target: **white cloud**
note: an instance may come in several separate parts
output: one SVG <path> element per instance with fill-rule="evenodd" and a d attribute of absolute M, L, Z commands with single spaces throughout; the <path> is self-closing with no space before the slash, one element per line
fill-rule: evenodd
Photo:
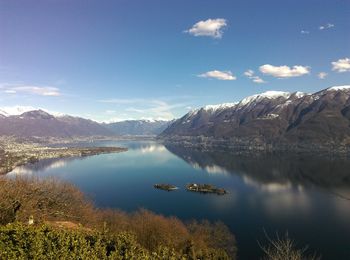
<path fill-rule="evenodd" d="M 106 110 L 105 113 L 108 114 L 114 114 L 117 112 L 114 110 Z"/>
<path fill-rule="evenodd" d="M 14 115 L 19 115 L 29 111 L 36 110 L 34 107 L 30 106 L 21 106 L 18 105 L 14 106 L 8 106 L 0 107 L 0 114 L 7 116 Z"/>
<path fill-rule="evenodd" d="M 325 72 L 321 72 L 318 74 L 318 78 L 321 79 L 325 79 L 328 74 Z"/>
<path fill-rule="evenodd" d="M 254 75 L 256 73 L 252 70 L 250 69 L 244 72 L 245 77 L 246 76 L 250 79 L 255 83 L 262 84 L 260 83 L 265 83 L 265 81 L 258 76 Z"/>
<path fill-rule="evenodd" d="M 244 73 L 245 76 L 250 77 L 254 76 L 254 71 L 250 69 L 245 72 Z"/>
<path fill-rule="evenodd" d="M 255 76 L 250 79 L 254 80 L 252 81 L 259 84 L 264 83 L 266 82 L 258 76 Z"/>
<path fill-rule="evenodd" d="M 343 58 L 345 59 L 340 59 L 337 61 L 332 62 L 332 70 L 338 72 L 345 72 L 350 71 L 350 59 L 348 58 Z"/>
<path fill-rule="evenodd" d="M 259 67 L 260 71 L 264 74 L 270 75 L 274 77 L 281 78 L 297 77 L 305 75 L 310 73 L 310 68 L 306 66 L 296 65 L 291 68 L 291 67 L 285 65 L 283 66 L 275 66 L 268 64 L 266 64 Z"/>
<path fill-rule="evenodd" d="M 209 78 L 214 78 L 220 80 L 236 80 L 236 76 L 233 75 L 231 71 L 224 71 L 212 70 L 214 71 L 209 71 L 205 73 L 198 75 L 198 77 Z"/>
<path fill-rule="evenodd" d="M 185 32 L 195 36 L 207 36 L 215 38 L 222 38 L 223 33 L 222 29 L 226 26 L 227 26 L 227 22 L 226 20 L 221 18 L 216 18 L 218 19 L 209 19 L 204 21 L 200 21 L 193 25 L 190 29 L 185 31 Z"/>
<path fill-rule="evenodd" d="M 23 92 L 40 95 L 43 96 L 59 96 L 61 95 L 58 88 L 52 87 L 48 87 L 30 86 L 20 86 L 22 87 L 17 87 L 13 88 L 13 90 L 19 92 Z"/>
<path fill-rule="evenodd" d="M 3 91 L 7 94 L 14 94 L 17 92 L 15 90 L 7 89 Z"/>
<path fill-rule="evenodd" d="M 98 101 L 104 103 L 123 104 L 130 104 L 139 103 L 139 102 L 141 103 L 147 100 L 143 99 L 141 99 L 135 98 L 127 99 L 113 98 L 112 99 L 108 99 L 100 100 Z"/>
<path fill-rule="evenodd" d="M 55 87 L 47 86 L 24 85 L 22 85 L 2 84 L 1 83 L 0 87 L 5 93 L 9 94 L 13 94 L 22 93 L 35 95 L 46 96 L 60 96 L 61 94 L 59 89 Z"/>
<path fill-rule="evenodd" d="M 118 114 L 117 116 L 110 119 L 107 121 L 112 121 L 123 120 L 126 118 L 152 118 L 156 120 L 170 120 L 175 118 L 173 113 L 175 108 L 183 108 L 187 106 L 187 104 L 180 103 L 170 104 L 162 100 L 154 99 L 149 99 L 136 98 L 132 99 L 112 99 L 100 100 L 99 102 L 105 103 L 109 103 L 117 105 L 131 105 L 125 108 L 121 108 L 118 112 L 124 111 L 126 112 L 122 117 Z"/>
<path fill-rule="evenodd" d="M 323 30 L 328 29 L 335 27 L 335 25 L 330 23 L 327 23 L 327 24 L 319 26 L 319 30 Z"/>
<path fill-rule="evenodd" d="M 301 30 L 301 34 L 310 34 L 310 32 L 306 30 Z"/>

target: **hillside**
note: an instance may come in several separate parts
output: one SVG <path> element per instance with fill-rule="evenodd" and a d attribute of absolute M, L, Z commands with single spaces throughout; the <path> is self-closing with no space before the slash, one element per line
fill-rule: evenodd
<path fill-rule="evenodd" d="M 168 140 L 200 144 L 203 145 L 223 145 L 235 148 L 262 149 L 281 149 L 300 148 L 304 149 L 319 148 L 349 150 L 350 140 L 350 86 L 336 86 L 311 94 L 297 92 L 293 93 L 276 91 L 270 91 L 248 97 L 236 103 L 207 106 L 190 112 L 170 125 L 159 137 Z"/>

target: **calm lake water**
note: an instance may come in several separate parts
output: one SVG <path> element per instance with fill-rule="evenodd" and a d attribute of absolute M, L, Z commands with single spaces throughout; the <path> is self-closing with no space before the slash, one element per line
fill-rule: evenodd
<path fill-rule="evenodd" d="M 130 141 L 126 142 L 107 142 L 97 143 L 93 145 L 122 146 L 130 148 L 127 152 L 116 154 L 108 154 L 76 159 L 67 159 L 47 160 L 15 169 L 10 175 L 20 174 L 24 175 L 53 176 L 72 182 L 92 197 L 98 207 L 119 208 L 130 212 L 142 207 L 168 216 L 174 215 L 184 220 L 199 219 L 220 220 L 227 224 L 235 235 L 238 243 L 238 252 L 240 259 L 257 259 L 261 254 L 257 241 L 265 242 L 264 229 L 271 237 L 277 232 L 282 234 L 288 231 L 290 236 L 296 240 L 300 246 L 307 245 L 327 259 L 350 259 L 350 160 L 336 159 L 327 159 L 319 157 L 290 155 L 237 155 L 220 152 L 203 152 L 177 147 L 167 146 L 151 141 Z M 227 189 L 230 193 L 224 196 L 192 193 L 185 190 L 184 186 L 189 182 L 208 183 Z M 154 183 L 170 183 L 182 188 L 178 191 L 168 192 L 152 188 Z"/>

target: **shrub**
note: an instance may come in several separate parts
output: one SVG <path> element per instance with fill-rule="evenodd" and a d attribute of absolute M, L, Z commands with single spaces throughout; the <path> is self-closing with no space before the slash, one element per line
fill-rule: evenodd
<path fill-rule="evenodd" d="M 127 259 L 173 260 L 180 259 L 229 259 L 227 255 L 222 251 L 218 251 L 214 249 L 208 250 L 205 254 L 194 256 L 177 252 L 172 248 L 164 246 L 159 246 L 155 251 L 149 251 L 141 246 L 136 240 L 135 236 L 126 232 L 122 232 L 116 235 L 108 235 L 94 231 L 56 229 L 46 225 L 36 226 L 29 226 L 18 223 L 15 223 L 0 227 L 0 259 L 64 259 L 90 259 L 94 260 L 105 259 L 114 259 L 118 260 Z"/>
<path fill-rule="evenodd" d="M 33 216 L 36 221 L 52 220 L 56 219 L 63 220 L 72 220 L 83 223 L 87 222 L 87 216 L 94 217 L 94 209 L 92 204 L 84 195 L 81 191 L 77 189 L 74 185 L 53 179 L 49 179 L 41 180 L 33 178 L 22 178 L 18 177 L 14 179 L 10 179 L 2 177 L 0 180 L 0 224 L 4 224 L 15 221 L 20 221 L 24 222 L 28 220 L 29 216 Z"/>
<path fill-rule="evenodd" d="M 149 253 L 139 245 L 133 235 L 126 233 L 121 233 L 115 236 L 107 237 L 97 232 L 89 232 L 76 230 L 54 229 L 46 225 L 38 226 L 26 226 L 16 223 L 0 227 L 0 259 L 97 259 L 145 259 L 150 258 Z"/>

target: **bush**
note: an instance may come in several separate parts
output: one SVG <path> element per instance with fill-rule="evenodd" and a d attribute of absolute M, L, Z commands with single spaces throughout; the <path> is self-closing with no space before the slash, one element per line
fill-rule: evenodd
<path fill-rule="evenodd" d="M 0 227 L 0 259 L 71 259 L 91 259 L 95 260 L 104 259 L 149 259 L 160 260 L 167 259 L 171 260 L 182 259 L 229 259 L 227 255 L 223 251 L 219 251 L 212 249 L 207 251 L 205 254 L 194 257 L 186 254 L 177 252 L 172 248 L 164 246 L 159 246 L 155 251 L 149 251 L 143 248 L 136 240 L 135 236 L 127 232 L 123 232 L 116 235 L 108 235 L 101 233 L 82 230 L 74 230 L 56 229 L 46 225 L 38 226 L 28 226 L 18 223 Z"/>
<path fill-rule="evenodd" d="M 231 256 L 236 256 L 237 250 L 235 237 L 231 233 L 226 225 L 221 222 L 217 222 L 213 224 L 205 220 L 200 222 L 195 221 L 191 222 L 188 226 L 192 239 L 194 247 L 201 249 L 201 254 L 211 254 L 211 250 L 215 249 L 217 253 L 222 252 L 219 254 L 227 254 Z M 201 255 L 197 251 L 197 255 Z"/>
<path fill-rule="evenodd" d="M 0 227 L 0 259 L 97 259 L 145 259 L 150 258 L 150 254 L 137 243 L 133 235 L 126 233 L 121 233 L 115 236 L 108 237 L 96 232 L 76 231 L 65 230 L 63 229 L 57 230 L 45 225 L 36 227 L 32 226 L 28 227 L 18 223 Z"/>
<path fill-rule="evenodd" d="M 4 224 L 16 221 L 26 222 L 30 216 L 34 216 L 35 221 L 53 220 L 57 219 L 62 220 L 73 220 L 82 223 L 92 222 L 94 215 L 94 208 L 92 203 L 86 198 L 84 194 L 73 185 L 53 179 L 40 180 L 35 178 L 22 178 L 18 177 L 14 179 L 10 179 L 3 177 L 0 180 L 0 224 Z"/>

